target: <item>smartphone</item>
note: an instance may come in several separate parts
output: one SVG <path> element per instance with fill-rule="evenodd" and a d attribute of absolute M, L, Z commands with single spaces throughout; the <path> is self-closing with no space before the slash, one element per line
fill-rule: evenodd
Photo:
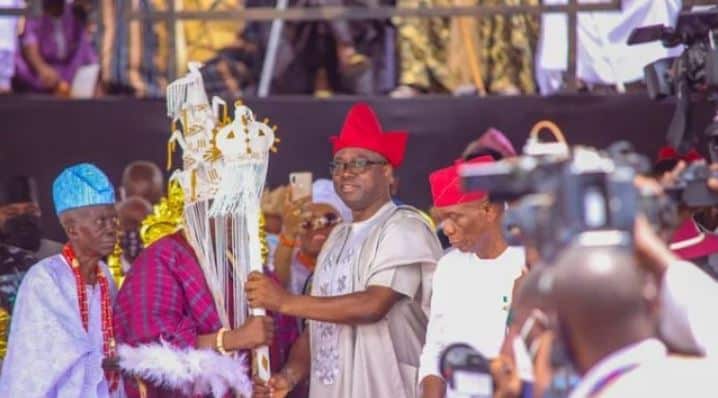
<path fill-rule="evenodd" d="M 311 199 L 312 193 L 312 187 L 313 177 L 311 172 L 294 172 L 289 174 L 289 178 L 291 193 L 291 197 L 293 201 L 307 198 Z"/>

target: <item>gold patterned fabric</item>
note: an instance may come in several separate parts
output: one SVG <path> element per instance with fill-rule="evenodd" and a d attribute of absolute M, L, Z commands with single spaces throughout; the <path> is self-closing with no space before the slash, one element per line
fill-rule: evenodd
<path fill-rule="evenodd" d="M 237 43 L 238 32 L 242 30 L 244 25 L 243 21 L 224 20 L 226 21 L 210 20 L 206 21 L 183 21 L 178 36 L 178 70 L 183 74 L 188 61 L 195 61 L 204 62 L 216 56 L 218 50 Z M 239 9 L 243 3 L 241 0 L 175 0 L 178 9 L 186 11 L 218 11 Z"/>
<path fill-rule="evenodd" d="M 10 315 L 6 309 L 0 306 L 0 360 L 4 358 L 6 354 L 7 350 L 7 342 L 9 334 L 10 320 L 11 319 Z"/>
<path fill-rule="evenodd" d="M 124 274 L 122 270 L 121 262 L 122 253 L 123 255 L 122 249 L 119 243 L 116 243 L 112 253 L 108 256 L 107 261 L 107 265 L 110 272 L 113 278 L 118 289 L 120 288 L 124 279 Z"/>
<path fill-rule="evenodd" d="M 515 15 L 498 15 L 482 18 L 464 17 L 454 18 L 451 23 L 450 49 L 448 62 L 450 71 L 455 77 L 459 85 L 475 84 L 470 62 L 476 62 L 484 85 L 489 93 L 534 93 L 536 89 L 534 79 L 534 56 L 538 34 L 538 18 L 527 14 L 517 14 Z M 460 6 L 487 5 L 538 5 L 540 0 L 454 0 L 454 4 Z M 472 47 L 477 57 L 473 60 L 469 59 L 467 45 Z"/>
<path fill-rule="evenodd" d="M 395 18 L 398 32 L 398 45 L 400 60 L 399 84 L 410 86 L 421 90 L 432 91 L 452 91 L 455 87 L 455 83 L 447 66 L 447 52 L 450 35 L 450 20 L 446 18 Z M 450 0 L 399 0 L 396 6 L 408 8 L 442 6 L 451 6 Z"/>

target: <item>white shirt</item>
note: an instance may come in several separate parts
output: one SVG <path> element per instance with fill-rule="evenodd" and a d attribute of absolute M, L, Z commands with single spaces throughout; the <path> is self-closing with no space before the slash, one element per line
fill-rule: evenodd
<path fill-rule="evenodd" d="M 661 336 L 672 346 L 685 350 L 701 353 L 712 358 L 718 351 L 718 315 L 715 309 L 715 303 L 718 303 L 718 284 L 708 275 L 694 264 L 682 260 L 669 266 L 663 278 L 661 289 L 661 299 L 662 307 L 660 323 Z"/>
<path fill-rule="evenodd" d="M 631 46 L 626 43 L 633 29 L 644 26 L 660 24 L 670 26 L 674 26 L 682 5 L 682 0 L 622 0 L 623 9 L 619 11 L 582 12 L 577 15 L 577 77 L 589 84 L 609 84 L 634 82 L 643 78 L 643 66 L 662 58 L 679 55 L 682 50 L 681 45 L 667 50 L 659 41 Z M 568 39 L 567 16 L 563 13 L 548 13 L 541 16 L 541 31 L 537 53 L 536 76 L 542 94 L 551 94 L 559 89 L 561 80 L 557 76 L 566 71 L 568 63 Z M 567 0 L 543 0 L 546 5 L 567 4 Z M 579 0 L 579 3 L 601 3 L 601 0 Z"/>
<path fill-rule="evenodd" d="M 510 306 L 514 282 L 520 275 L 525 264 L 524 249 L 520 247 L 508 247 L 497 259 L 481 260 L 473 253 L 467 253 L 454 249 L 445 254 L 439 261 L 434 275 L 430 317 L 425 344 L 420 361 L 419 381 L 429 375 L 441 376 L 439 372 L 439 359 L 443 350 L 452 343 L 467 343 L 489 358 L 495 357 L 499 352 L 506 333 L 507 317 Z"/>
<path fill-rule="evenodd" d="M 312 272 L 310 269 L 301 262 L 298 255 L 299 251 L 298 249 L 293 251 L 290 266 L 290 277 L 288 289 L 291 294 L 298 295 L 306 294 L 304 290 L 308 279 Z"/>
<path fill-rule="evenodd" d="M 581 380 L 581 381 L 571 393 L 569 398 L 587 398 L 594 389 L 614 372 L 631 366 L 654 363 L 667 357 L 667 349 L 658 339 L 647 339 L 626 347 L 609 355 L 592 367 Z"/>

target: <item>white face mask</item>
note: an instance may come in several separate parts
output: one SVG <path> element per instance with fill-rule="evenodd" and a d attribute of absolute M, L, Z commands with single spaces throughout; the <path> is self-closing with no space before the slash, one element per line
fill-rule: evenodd
<path fill-rule="evenodd" d="M 544 327 L 548 327 L 548 320 L 545 314 L 541 311 L 537 309 L 533 309 L 531 314 L 524 322 L 520 330 L 519 335 L 522 345 L 526 348 L 525 344 L 534 327 L 538 324 Z M 527 351 L 530 359 L 534 360 L 538 352 L 540 339 L 536 338 L 531 343 Z"/>
<path fill-rule="evenodd" d="M 513 340 L 513 350 L 516 369 L 519 377 L 522 381 L 533 382 L 534 378 L 534 373 L 532 359 L 522 337 L 516 336 Z"/>

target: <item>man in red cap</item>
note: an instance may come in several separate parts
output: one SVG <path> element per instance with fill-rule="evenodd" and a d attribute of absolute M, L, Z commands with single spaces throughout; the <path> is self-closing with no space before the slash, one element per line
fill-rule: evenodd
<path fill-rule="evenodd" d="M 454 165 L 434 172 L 429 176 L 434 205 L 444 222 L 443 229 L 453 248 L 440 259 L 434 277 L 430 319 L 424 348 L 422 353 L 420 373 L 422 396 L 426 398 L 452 396 L 440 374 L 438 364 L 442 349 L 449 344 L 456 342 L 467 342 L 489 359 L 498 356 L 505 335 L 514 281 L 520 276 L 525 262 L 523 248 L 509 247 L 502 234 L 503 205 L 489 202 L 486 194 L 482 192 L 463 193 L 461 189 L 458 170 L 462 163 L 458 162 Z M 487 163 L 492 161 L 490 155 L 471 159 L 468 163 Z"/>
<path fill-rule="evenodd" d="M 334 157 L 330 167 L 336 192 L 352 211 L 352 222 L 336 225 L 319 255 L 313 279 L 311 296 L 291 295 L 261 275 L 251 274 L 246 286 L 249 304 L 309 320 L 308 328 L 293 347 L 288 362 L 282 371 L 272 377 L 268 385 L 255 385 L 255 396 L 282 397 L 304 378 L 310 379 L 310 398 L 358 398 L 377 397 L 408 398 L 417 396 L 419 359 L 427 325 L 432 274 L 442 249 L 431 227 L 418 210 L 405 206 L 397 206 L 391 201 L 390 191 L 393 169 L 401 165 L 408 134 L 401 132 L 383 132 L 374 112 L 366 104 L 357 104 L 350 111 L 339 136 L 332 137 Z"/>

